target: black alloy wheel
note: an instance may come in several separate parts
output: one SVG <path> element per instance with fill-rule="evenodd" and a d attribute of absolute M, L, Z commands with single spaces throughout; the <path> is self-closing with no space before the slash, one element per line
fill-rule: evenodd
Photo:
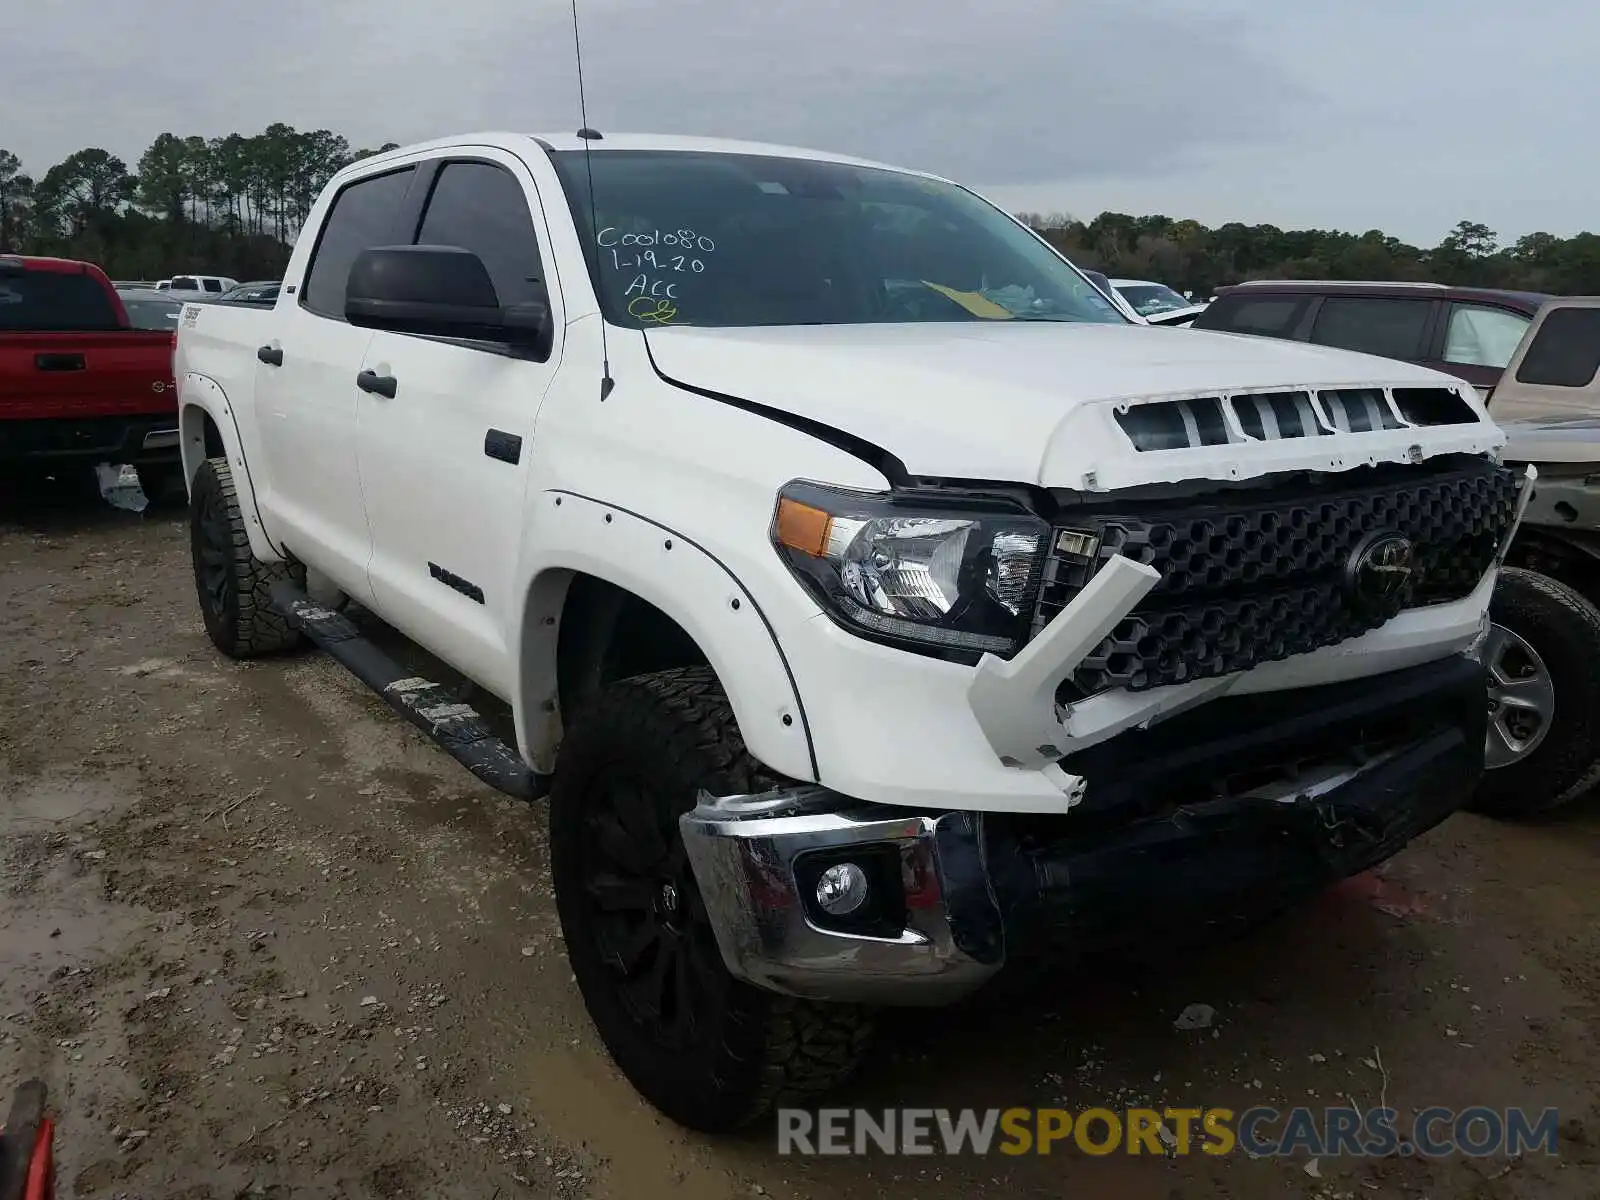
<path fill-rule="evenodd" d="M 583 850 L 586 901 L 600 955 L 614 973 L 619 995 L 634 1020 L 647 1027 L 661 1046 L 681 1050 L 691 1048 L 724 975 L 712 929 L 673 818 L 651 800 L 645 783 L 615 768 L 602 773 L 586 791 Z"/>

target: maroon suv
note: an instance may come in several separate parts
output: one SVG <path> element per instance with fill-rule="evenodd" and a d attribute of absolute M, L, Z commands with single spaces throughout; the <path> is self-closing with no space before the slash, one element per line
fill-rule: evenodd
<path fill-rule="evenodd" d="M 1256 281 L 1220 288 L 1213 302 L 1195 318 L 1191 328 L 1260 335 L 1311 342 L 1410 362 L 1457 375 L 1485 392 L 1494 386 L 1547 295 L 1536 293 L 1400 282 Z"/>

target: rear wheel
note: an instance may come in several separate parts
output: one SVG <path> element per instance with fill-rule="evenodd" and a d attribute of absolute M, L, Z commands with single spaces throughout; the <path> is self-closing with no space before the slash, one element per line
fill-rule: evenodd
<path fill-rule="evenodd" d="M 302 637 L 271 604 L 267 590 L 273 583 L 291 577 L 292 568 L 282 563 L 264 563 L 253 556 L 227 460 L 219 457 L 204 461 L 195 476 L 190 503 L 191 553 L 198 601 L 208 636 L 220 652 L 239 660 L 292 649 L 300 643 Z"/>
<path fill-rule="evenodd" d="M 570 729 L 559 753 L 551 799 L 550 830 L 552 875 L 568 956 L 588 1011 L 612 1059 L 642 1095 L 671 1119 L 693 1129 L 718 1133 L 748 1124 L 777 1104 L 798 1102 L 840 1083 L 855 1068 L 871 1034 L 865 1011 L 856 1006 L 812 1003 L 770 993 L 736 980 L 725 967 L 684 850 L 677 817 L 692 806 L 699 787 L 723 794 L 761 790 L 773 781 L 745 749 L 725 695 L 708 668 L 684 668 L 623 680 L 602 690 Z"/>
<path fill-rule="evenodd" d="M 1533 816 L 1573 799 L 1600 779 L 1600 611 L 1572 588 L 1535 572 L 1510 567 L 1502 569 L 1491 604 L 1491 627 L 1484 646 L 1484 660 L 1489 676 L 1489 724 L 1485 748 L 1486 773 L 1468 807 L 1488 815 L 1508 818 Z"/>

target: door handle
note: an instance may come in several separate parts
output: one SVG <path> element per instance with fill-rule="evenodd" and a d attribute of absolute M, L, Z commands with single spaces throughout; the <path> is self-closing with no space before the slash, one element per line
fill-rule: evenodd
<path fill-rule="evenodd" d="M 378 376 L 374 370 L 368 369 L 358 373 L 357 384 L 361 390 L 392 399 L 397 395 L 397 379 L 391 375 Z"/>
<path fill-rule="evenodd" d="M 284 356 L 281 349 L 265 345 L 258 348 L 256 353 L 259 361 L 267 365 L 277 367 L 282 365 Z"/>

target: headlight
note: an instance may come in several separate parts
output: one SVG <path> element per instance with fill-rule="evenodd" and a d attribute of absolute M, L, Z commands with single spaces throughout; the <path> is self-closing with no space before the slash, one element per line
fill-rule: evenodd
<path fill-rule="evenodd" d="M 1003 500 L 854 492 L 795 481 L 781 491 L 770 535 L 791 570 L 836 621 L 885 640 L 1010 655 L 1027 640 L 1049 531 L 1044 521 Z"/>

